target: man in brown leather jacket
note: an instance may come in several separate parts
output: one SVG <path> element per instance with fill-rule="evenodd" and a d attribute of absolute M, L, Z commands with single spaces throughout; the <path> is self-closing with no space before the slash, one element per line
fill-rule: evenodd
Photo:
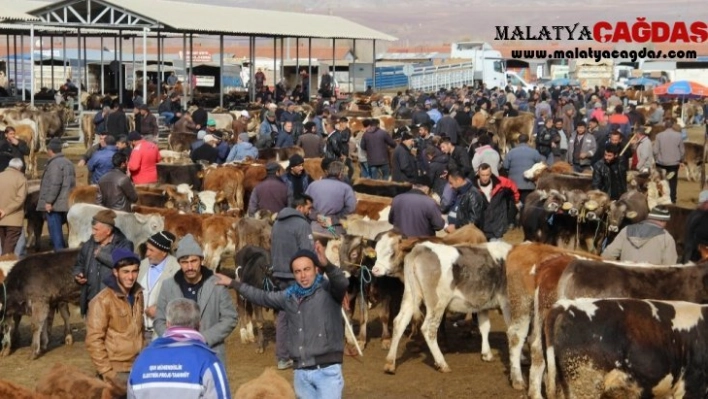
<path fill-rule="evenodd" d="M 106 287 L 90 303 L 87 321 L 86 347 L 97 372 L 103 380 L 114 384 L 118 387 L 126 387 L 129 374 L 133 363 L 143 346 L 143 290 L 137 282 L 140 261 L 135 253 L 127 249 L 120 248 L 113 251 L 112 255 L 113 263 L 113 273 L 105 278 Z"/>
<path fill-rule="evenodd" d="M 96 204 L 100 205 L 107 208 L 121 211 L 130 212 L 132 204 L 138 202 L 138 196 L 134 186 L 130 178 L 126 175 L 127 165 L 127 156 L 121 152 L 114 154 L 112 160 L 114 168 L 101 177 L 98 183 L 98 188 L 96 200 Z"/>

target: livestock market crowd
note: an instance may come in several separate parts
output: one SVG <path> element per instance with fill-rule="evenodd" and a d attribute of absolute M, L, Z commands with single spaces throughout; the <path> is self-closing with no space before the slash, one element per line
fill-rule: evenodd
<path fill-rule="evenodd" d="M 276 309 L 275 365 L 278 370 L 294 369 L 294 391 L 278 374 L 266 371 L 258 383 L 241 386 L 235 397 L 257 390 L 282 389 L 277 397 L 340 398 L 344 388 L 343 359 L 366 348 L 368 308 L 382 307 L 382 346 L 389 350 L 384 371 L 395 374 L 399 340 L 423 307 L 423 324 L 411 326 L 426 342 L 439 370 L 450 371 L 437 342 L 438 328 L 452 312 L 472 316 L 482 335 L 482 360 L 491 361 L 489 310 L 500 309 L 507 325 L 511 384 L 534 398 L 564 396 L 568 397 L 703 397 L 708 388 L 704 361 L 708 290 L 708 223 L 708 190 L 700 192 L 696 210 L 676 206 L 679 173 L 692 180 L 703 166 L 703 146 L 687 141 L 686 128 L 702 122 L 708 105 L 692 101 L 688 119 L 675 102 L 637 104 L 635 92 L 603 88 L 550 87 L 527 91 L 510 88 L 456 88 L 430 93 L 406 91 L 390 97 L 370 92 L 343 99 L 324 92 L 309 104 L 299 96 L 273 99 L 265 93 L 242 111 L 206 110 L 198 103 L 181 110 L 177 92 L 166 96 L 157 118 L 146 105 L 136 108 L 137 121 L 115 101 L 85 121 L 84 134 L 98 138 L 77 164 L 88 169 L 88 185 L 77 184 L 76 166 L 64 153 L 65 144 L 55 136 L 46 144 L 48 159 L 40 180 L 28 180 L 25 174 L 30 148 L 49 136 L 17 125 L 7 127 L 0 142 L 0 269 L 4 279 L 2 356 L 9 356 L 23 314 L 32 317 L 32 358 L 47 350 L 48 327 L 56 311 L 64 318 L 66 343 L 72 342 L 68 304 L 77 304 L 86 323 L 86 347 L 98 377 L 94 384 L 116 398 L 232 397 L 225 369 L 225 340 L 239 326 L 241 341 L 255 343 L 263 353 L 263 308 Z M 521 374 L 522 349 L 528 341 L 532 363 L 527 379 Z M 56 395 L 59 389 L 51 374 L 38 384 L 38 391 Z M 39 252 L 44 220 L 54 252 Z M 503 240 L 520 227 L 526 243 L 511 245 Z M 234 255 L 235 274 L 219 267 L 226 252 Z M 169 130 L 168 149 L 160 149 L 160 126 Z M 349 320 L 359 312 L 359 332 L 355 336 Z"/>

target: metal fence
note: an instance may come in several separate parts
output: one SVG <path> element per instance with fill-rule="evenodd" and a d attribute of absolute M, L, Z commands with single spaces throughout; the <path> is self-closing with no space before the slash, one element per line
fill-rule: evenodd
<path fill-rule="evenodd" d="M 472 61 L 464 63 L 415 68 L 410 79 L 409 88 L 416 90 L 429 91 L 436 91 L 441 88 L 460 87 L 464 85 L 473 85 L 474 81 L 474 69 Z"/>

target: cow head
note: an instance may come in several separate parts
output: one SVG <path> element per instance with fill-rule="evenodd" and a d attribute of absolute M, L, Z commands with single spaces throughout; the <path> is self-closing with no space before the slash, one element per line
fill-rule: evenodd
<path fill-rule="evenodd" d="M 566 210 L 563 204 L 566 204 L 566 200 L 565 196 L 556 190 L 551 190 L 547 195 L 545 199 L 544 208 L 547 212 L 556 213 L 562 208 Z"/>
<path fill-rule="evenodd" d="M 372 272 L 376 277 L 387 275 L 396 275 L 402 273 L 403 263 L 403 255 L 400 247 L 403 241 L 403 236 L 399 233 L 391 231 L 382 235 L 378 241 L 375 248 L 376 256 L 376 261 L 372 270 Z"/>
<path fill-rule="evenodd" d="M 627 207 L 626 203 L 623 201 L 613 201 L 610 205 L 609 210 L 607 214 L 607 219 L 608 231 L 614 233 L 618 232 L 621 225 L 626 215 Z"/>
<path fill-rule="evenodd" d="M 360 236 L 352 235 L 346 235 L 341 238 L 341 244 L 339 247 L 339 252 L 340 266 L 351 275 L 360 276 L 362 266 L 371 269 L 375 262 L 376 258 L 375 242 Z"/>
<path fill-rule="evenodd" d="M 134 213 L 135 218 L 139 225 L 139 233 L 136 237 L 140 243 L 147 241 L 147 239 L 153 235 L 158 233 L 164 229 L 164 218 L 157 214 L 144 214 Z"/>
<path fill-rule="evenodd" d="M 168 186 L 163 192 L 163 194 L 167 199 L 164 206 L 168 209 L 175 209 L 181 212 L 186 213 L 192 213 L 192 201 L 195 196 L 190 197 L 188 194 L 178 192 L 178 190 L 172 187 Z"/>
<path fill-rule="evenodd" d="M 577 217 L 581 209 L 583 209 L 585 203 L 588 199 L 587 194 L 581 190 L 571 190 L 565 192 L 566 202 L 563 206 L 563 210 L 567 211 L 569 216 L 573 217 Z"/>
<path fill-rule="evenodd" d="M 540 176 L 548 167 L 544 162 L 539 162 L 534 164 L 531 168 L 523 172 L 523 175 L 527 180 L 536 181 Z"/>
<path fill-rule="evenodd" d="M 598 190 L 592 190 L 587 193 L 588 199 L 584 204 L 585 213 L 585 217 L 589 220 L 594 221 L 600 220 L 604 215 L 608 208 L 610 203 L 610 199 L 608 194 Z"/>

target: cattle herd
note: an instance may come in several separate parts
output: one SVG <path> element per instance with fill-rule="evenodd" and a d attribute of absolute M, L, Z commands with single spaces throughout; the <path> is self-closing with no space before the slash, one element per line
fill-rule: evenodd
<path fill-rule="evenodd" d="M 484 234 L 472 224 L 439 237 L 407 238 L 395 231 L 388 220 L 392 198 L 411 189 L 410 184 L 358 179 L 352 184 L 357 196 L 357 210 L 343 221 L 347 234 L 326 239 L 328 259 L 343 269 L 350 280 L 350 316 L 359 315 L 359 335 L 345 337 L 350 344 L 365 348 L 370 311 L 378 309 L 382 326 L 381 346 L 388 351 L 383 371 L 395 375 L 399 343 L 407 328 L 423 337 L 440 372 L 451 372 L 438 343 L 439 330 L 443 335 L 446 313 L 475 314 L 482 340 L 481 358 L 493 362 L 489 339 L 491 325 L 488 311 L 499 310 L 506 322 L 511 385 L 517 390 L 528 389 L 528 397 L 703 398 L 708 396 L 708 307 L 699 304 L 708 303 L 708 263 L 664 266 L 604 261 L 598 255 L 624 226 L 644 220 L 653 206 L 666 204 L 672 216 L 666 228 L 675 239 L 680 254 L 688 209 L 670 204 L 668 184 L 660 174 L 628 175 L 628 191 L 614 202 L 603 192 L 591 189 L 590 176 L 572 173 L 570 165 L 560 162 L 549 167 L 542 163 L 526 171 L 525 177 L 536 182 L 537 189 L 528 196 L 519 219 L 525 243 L 487 242 Z M 225 254 L 232 254 L 240 281 L 264 288 L 270 279 L 270 234 L 274 216 L 262 211 L 253 217 L 243 216 L 251 192 L 266 176 L 265 163 L 276 161 L 286 168 L 291 154 L 304 154 L 300 147 L 264 150 L 257 161 L 205 166 L 186 161 L 178 137 L 170 138 L 171 149 L 162 154 L 167 161 L 158 165 L 160 184 L 137 187 L 139 201 L 130 212 L 117 212 L 116 225 L 137 247 L 158 231 L 169 230 L 179 238 L 191 233 L 204 249 L 206 267 L 217 271 Z M 26 207 L 28 245 L 38 252 L 20 260 L 0 259 L 0 278 L 4 279 L 2 295 L 2 357 L 6 357 L 17 344 L 21 317 L 30 315 L 32 327 L 31 358 L 37 358 L 46 350 L 55 312 L 63 317 L 65 344 L 73 344 L 68 305 L 78 303 L 79 289 L 71 274 L 80 243 L 91 238 L 91 219 L 102 208 L 94 204 L 97 186 L 77 186 L 70 198 L 68 250 L 59 253 L 41 252 L 42 213 L 35 212 L 39 183 L 30 181 Z M 32 148 L 58 133 L 53 124 L 64 126 L 68 116 L 58 111 L 5 110 L 3 122 L 30 126 Z M 257 344 L 259 354 L 265 350 L 263 309 L 238 297 L 240 341 Z M 496 125 L 499 147 L 504 150 L 522 131 L 533 129 L 533 118 L 522 113 L 515 119 L 479 114 L 472 123 Z M 305 160 L 305 171 L 316 180 L 322 177 L 321 158 Z M 530 374 L 523 376 L 523 347 L 529 343 Z M 226 112 L 223 123 L 228 130 L 232 116 Z M 385 129 L 391 131 L 397 123 L 387 119 Z M 49 121 L 45 114 L 57 115 L 58 121 Z M 36 175 L 36 164 L 27 171 Z"/>

